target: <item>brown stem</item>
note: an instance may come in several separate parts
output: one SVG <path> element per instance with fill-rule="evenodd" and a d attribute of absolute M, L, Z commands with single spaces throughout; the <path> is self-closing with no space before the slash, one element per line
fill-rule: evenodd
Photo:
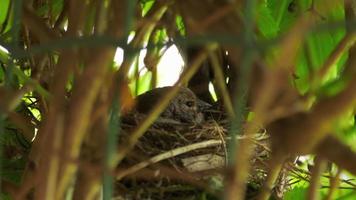
<path fill-rule="evenodd" d="M 332 200 L 333 198 L 333 194 L 334 196 L 335 190 L 336 192 L 340 184 L 340 176 L 342 171 L 339 167 L 337 171 L 337 172 L 334 177 L 330 177 L 330 188 L 327 195 L 324 199 L 325 200 Z"/>
<path fill-rule="evenodd" d="M 314 152 L 321 157 L 334 163 L 340 167 L 346 170 L 355 175 L 356 175 L 356 152 L 355 152 L 348 146 L 335 137 L 331 135 L 329 135 L 322 141 L 320 143 L 316 148 Z"/>
<path fill-rule="evenodd" d="M 315 157 L 317 158 L 313 160 L 315 161 L 311 174 L 312 175 L 311 178 L 309 188 L 308 187 L 307 199 L 312 200 L 320 199 L 319 198 L 319 193 L 318 189 L 320 188 L 320 178 L 326 166 L 326 164 L 325 160 L 324 160 L 319 157 Z"/>
<path fill-rule="evenodd" d="M 50 41 L 56 39 L 60 37 L 60 34 L 49 28 L 43 21 L 43 20 L 34 13 L 29 8 L 25 7 L 24 6 L 23 12 L 22 21 L 26 26 L 35 36 L 40 42 L 45 42 Z"/>

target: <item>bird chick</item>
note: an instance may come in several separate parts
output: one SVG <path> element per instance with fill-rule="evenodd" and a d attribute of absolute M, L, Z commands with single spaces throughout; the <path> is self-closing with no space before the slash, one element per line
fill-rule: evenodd
<path fill-rule="evenodd" d="M 201 124 L 204 120 L 204 115 L 201 111 L 211 106 L 209 104 L 197 98 L 195 94 L 189 89 L 184 87 L 181 87 L 178 93 L 175 98 L 173 98 L 165 110 L 161 114 L 162 118 L 172 119 L 180 122 L 187 123 Z M 168 87 L 156 88 L 147 92 L 136 97 L 136 111 L 144 114 L 148 114 L 151 110 L 162 98 L 172 87 L 170 86 L 166 86 Z"/>

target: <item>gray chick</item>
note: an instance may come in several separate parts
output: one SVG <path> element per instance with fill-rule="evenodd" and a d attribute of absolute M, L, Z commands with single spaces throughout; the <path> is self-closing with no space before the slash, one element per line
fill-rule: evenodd
<path fill-rule="evenodd" d="M 165 110 L 162 112 L 161 117 L 163 118 L 172 119 L 180 122 L 187 123 L 201 124 L 204 120 L 204 116 L 202 110 L 210 107 L 209 104 L 197 98 L 195 94 L 189 89 L 185 87 L 181 87 L 178 93 L 175 98 L 173 98 Z M 140 95 L 136 97 L 136 111 L 147 115 L 150 111 L 162 98 L 172 87 L 168 86 L 166 87 L 156 88 Z"/>

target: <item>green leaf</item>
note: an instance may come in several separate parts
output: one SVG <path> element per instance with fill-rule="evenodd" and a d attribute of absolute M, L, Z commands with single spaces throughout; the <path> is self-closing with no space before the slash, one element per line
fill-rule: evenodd
<path fill-rule="evenodd" d="M 131 30 L 132 30 L 134 20 L 135 16 L 135 9 L 137 2 L 137 0 L 126 0 L 126 7 L 125 11 L 126 14 L 124 23 L 125 25 L 125 35 L 129 35 L 130 31 Z"/>
<path fill-rule="evenodd" d="M 336 79 L 338 80 L 335 80 L 328 82 L 319 89 L 317 93 L 318 96 L 333 96 L 335 95 L 344 89 L 347 83 L 345 80 L 341 79 Z"/>
<path fill-rule="evenodd" d="M 271 12 L 276 24 L 279 28 L 280 32 L 282 33 L 289 29 L 295 22 L 299 17 L 301 13 L 303 15 L 310 6 L 311 0 L 267 0 L 266 3 L 267 6 Z"/>
<path fill-rule="evenodd" d="M 0 194 L 0 199 L 3 200 L 11 200 L 12 199 L 9 194 L 1 193 Z"/>
<path fill-rule="evenodd" d="M 13 72 L 20 80 L 20 81 L 24 83 L 24 84 L 27 83 L 34 85 L 34 89 L 41 95 L 47 99 L 50 97 L 50 93 L 45 89 L 36 81 L 25 75 L 23 71 L 22 71 L 18 68 L 17 67 L 13 67 Z"/>
<path fill-rule="evenodd" d="M 23 170 L 15 170 L 7 169 L 9 170 L 3 169 L 2 170 L 0 173 L 0 175 L 1 179 L 9 182 L 17 184 L 18 183 L 20 183 L 22 174 L 23 172 Z"/>
<path fill-rule="evenodd" d="M 144 0 L 146 1 L 141 1 L 142 12 L 142 16 L 145 16 L 149 10 L 150 10 L 154 3 L 154 1 L 152 0 Z"/>
<path fill-rule="evenodd" d="M 2 167 L 0 172 L 0 176 L 2 180 L 6 180 L 7 181 L 15 184 L 19 184 L 20 183 L 24 168 L 25 168 L 25 160 L 23 159 L 10 160 L 8 159 L 1 159 Z"/>
<path fill-rule="evenodd" d="M 150 88 L 150 84 L 152 77 L 152 73 L 149 71 L 147 71 L 147 72 L 140 76 L 139 81 L 138 90 L 138 94 L 141 94 L 149 90 Z"/>
<path fill-rule="evenodd" d="M 310 67 L 309 64 L 310 61 L 307 59 L 309 59 L 306 53 L 305 48 L 301 51 L 296 61 L 296 66 L 294 74 L 295 76 L 293 81 L 294 81 L 295 86 L 301 94 L 305 94 L 309 89 L 310 88 L 310 84 L 309 80 L 310 80 L 309 76 L 311 73 Z"/>
<path fill-rule="evenodd" d="M 3 63 L 8 63 L 9 59 L 9 55 L 7 51 L 7 50 L 0 46 L 0 62 Z"/>
<path fill-rule="evenodd" d="M 8 14 L 10 2 L 10 0 L 1 0 L 0 7 L 0 24 L 2 25 L 6 19 L 7 14 Z"/>
<path fill-rule="evenodd" d="M 352 189 L 348 189 L 350 190 L 337 190 L 337 193 L 335 195 L 333 199 L 338 200 L 355 200 L 356 198 L 356 190 Z M 354 177 L 353 178 L 352 176 L 353 180 L 355 180 Z"/>
<path fill-rule="evenodd" d="M 179 32 L 181 35 L 185 35 L 185 27 L 183 22 L 183 18 L 181 16 L 177 15 L 176 18 L 176 25 L 178 28 Z"/>
<path fill-rule="evenodd" d="M 307 189 L 306 187 L 296 187 L 291 190 L 287 192 L 286 193 L 284 197 L 284 200 L 298 200 L 305 199 L 306 195 Z"/>
<path fill-rule="evenodd" d="M 53 17 L 57 16 L 62 11 L 63 7 L 63 0 L 53 0 L 49 2 L 53 5 L 49 5 L 48 3 L 45 4 L 36 11 L 36 12 L 39 16 L 43 16 L 47 14 L 49 11 L 51 6 Z"/>
<path fill-rule="evenodd" d="M 267 6 L 266 3 L 261 3 L 258 8 L 258 12 L 257 21 L 258 27 L 260 31 L 265 38 L 272 38 L 276 37 L 278 32 L 279 32 L 279 27 L 272 15 L 270 10 Z"/>
<path fill-rule="evenodd" d="M 319 69 L 323 64 L 344 35 L 344 31 L 335 31 L 329 30 L 328 32 L 324 32 L 312 34 L 307 38 L 307 46 L 310 53 L 311 62 L 312 66 L 310 66 L 314 69 Z"/>
<path fill-rule="evenodd" d="M 319 83 L 317 83 L 311 87 L 311 75 L 317 72 L 323 65 L 329 57 L 340 41 L 345 34 L 345 28 L 337 29 L 330 28 L 319 31 L 312 32 L 306 37 L 305 44 L 298 57 L 295 72 L 296 77 L 295 84 L 299 91 L 303 94 L 308 92 L 309 88 L 316 89 L 319 95 L 333 95 L 340 91 L 344 85 L 343 81 L 338 80 L 343 68 L 343 66 L 347 57 L 346 53 L 339 58 L 334 66 L 332 66 L 328 72 Z M 322 6 L 315 4 L 313 13 L 310 10 L 310 2 L 306 0 L 303 3 L 301 0 L 299 4 L 302 9 L 304 14 L 308 13 L 313 14 L 317 21 L 318 24 L 326 25 L 336 20 L 343 20 L 344 16 L 343 6 L 337 3 L 334 9 L 334 6 L 329 13 L 320 13 L 318 8 Z M 317 85 L 317 88 L 313 87 Z"/>

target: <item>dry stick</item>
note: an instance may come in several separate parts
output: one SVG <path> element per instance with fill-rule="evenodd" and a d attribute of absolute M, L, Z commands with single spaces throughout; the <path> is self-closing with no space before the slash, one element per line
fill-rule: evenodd
<path fill-rule="evenodd" d="M 340 168 L 338 168 L 336 173 L 335 176 L 330 178 L 330 186 L 327 196 L 323 199 L 326 200 L 332 200 L 333 198 L 333 196 L 338 187 L 340 183 L 340 175 L 342 171 L 342 169 Z"/>
<path fill-rule="evenodd" d="M 320 80 L 322 80 L 325 75 L 329 72 L 331 68 L 340 58 L 346 50 L 347 50 L 354 44 L 356 37 L 355 33 L 346 33 L 346 34 L 338 44 L 331 54 L 327 59 L 323 65 L 318 71 L 316 74 L 317 74 L 317 78 Z"/>
<path fill-rule="evenodd" d="M 299 179 L 301 179 L 307 182 L 309 182 L 310 181 L 311 173 L 308 171 L 298 168 L 298 167 L 291 164 L 286 165 L 287 169 L 291 171 L 291 176 L 295 177 Z M 352 183 L 350 180 L 346 179 L 342 179 L 338 180 L 345 184 L 350 185 L 350 188 L 356 188 L 356 184 Z M 335 178 L 328 175 L 323 175 L 324 178 L 326 178 L 330 179 Z M 329 147 L 330 149 L 330 146 Z"/>
<path fill-rule="evenodd" d="M 295 124 L 295 131 L 292 131 L 294 134 L 290 134 L 288 133 L 284 134 L 286 139 L 293 139 L 298 148 L 298 152 L 305 153 L 310 153 L 315 146 L 320 142 L 327 137 L 331 124 L 334 120 L 342 114 L 356 106 L 356 77 L 353 73 L 352 77 L 345 89 L 338 94 L 333 97 L 328 98 L 322 100 L 315 104 L 310 113 L 303 121 L 301 125 L 308 125 L 306 126 L 297 128 L 297 124 Z M 309 128 L 316 130 L 315 131 L 309 130 L 304 129 Z M 321 126 L 316 128 L 311 126 L 317 126 Z M 294 133 L 300 132 L 300 135 L 296 134 Z M 350 64 L 355 65 L 356 63 L 352 63 Z M 303 128 L 304 132 L 300 130 Z M 310 124 L 314 122 L 314 125 Z M 281 132 L 279 136 L 283 134 Z"/>
<path fill-rule="evenodd" d="M 322 174 L 325 169 L 326 165 L 326 161 L 319 157 L 316 157 L 315 161 L 311 174 L 311 178 L 310 183 L 307 194 L 307 199 L 310 200 L 315 200 L 319 199 L 319 193 L 318 189 L 320 188 L 320 178 Z"/>
<path fill-rule="evenodd" d="M 271 66 L 271 72 L 268 72 L 265 82 L 262 86 L 261 93 L 255 103 L 254 110 L 255 108 L 256 115 L 261 114 L 265 115 L 266 109 L 270 107 L 272 103 L 279 91 L 285 84 L 289 85 L 288 82 L 288 74 L 295 69 L 293 69 L 294 65 L 293 64 L 296 58 L 297 53 L 301 43 L 308 28 L 314 23 L 305 16 L 301 18 L 296 22 L 295 26 L 290 30 L 288 34 L 281 42 L 280 48 L 281 54 L 277 59 Z"/>
<path fill-rule="evenodd" d="M 207 16 L 207 19 L 205 20 L 200 24 L 194 24 L 197 26 L 193 26 L 191 32 L 192 33 L 199 33 L 205 30 L 214 23 L 219 22 L 217 21 L 228 15 L 233 11 L 236 9 L 237 3 L 238 2 L 233 2 L 235 3 L 229 3 L 220 8 L 215 12 L 211 15 Z"/>
<path fill-rule="evenodd" d="M 225 160 L 225 166 L 228 166 L 228 152 L 226 143 L 223 135 L 224 131 L 219 127 L 216 121 L 214 121 L 215 126 L 216 125 L 215 129 L 217 129 L 217 134 L 218 132 L 221 142 L 222 140 L 222 145 L 224 150 Z"/>
<path fill-rule="evenodd" d="M 96 102 L 94 107 L 96 112 L 98 108 L 102 112 L 99 114 L 98 112 L 96 119 L 91 118 L 92 126 L 89 133 L 84 141 L 86 148 L 85 147 L 81 149 L 82 154 L 79 159 L 83 162 L 87 162 L 86 165 L 79 165 L 80 170 L 77 176 L 74 189 L 73 195 L 73 199 L 77 199 L 94 200 L 100 191 L 103 169 L 102 165 L 105 142 L 107 137 L 102 134 L 106 132 L 106 123 L 108 120 L 107 112 L 111 104 L 112 100 L 111 98 L 107 98 L 106 94 L 110 91 L 110 87 L 105 88 L 103 86 L 100 95 L 100 102 Z M 87 165 L 95 166 L 101 169 L 88 169 Z M 91 152 L 98 152 L 90 155 L 85 153 L 88 149 Z M 99 119 L 99 116 L 103 118 Z"/>
<path fill-rule="evenodd" d="M 0 111 L 8 114 L 10 119 L 16 123 L 16 113 L 12 112 L 17 106 L 20 102 L 22 98 L 25 93 L 31 91 L 32 87 L 31 83 L 27 84 L 17 91 L 10 93 L 8 91 L 4 91 L 7 92 L 6 98 L 1 99 L 0 102 Z M 31 182 L 26 182 L 24 189 L 20 187 L 21 194 L 22 194 L 26 193 L 21 191 L 27 191 L 31 188 L 33 183 Z M 30 133 L 28 130 L 24 130 L 23 134 L 28 141 L 30 141 L 31 140 L 33 136 L 32 131 Z M 14 197 L 14 199 L 22 199 L 18 197 L 18 191 Z M 18 122 L 22 124 L 21 120 Z M 25 125 L 23 125 L 27 128 L 29 127 Z"/>
<path fill-rule="evenodd" d="M 210 59 L 212 64 L 212 66 L 217 83 L 217 85 L 219 89 L 221 92 L 223 103 L 223 104 L 225 107 L 230 118 L 235 118 L 235 114 L 233 108 L 231 99 L 227 89 L 226 83 L 224 79 L 224 76 L 221 69 L 216 53 L 212 52 L 210 55 Z"/>
<path fill-rule="evenodd" d="M 100 86 L 104 80 L 108 66 L 114 54 L 114 49 L 106 49 L 99 52 L 93 60 L 89 64 L 78 82 L 80 83 L 73 93 L 71 109 L 68 115 L 68 127 L 66 133 L 67 137 L 66 140 L 67 142 L 68 156 L 74 159 L 78 157 L 80 150 L 80 145 L 82 141 L 89 124 L 90 115 L 95 98 Z M 68 185 L 78 167 L 65 162 L 59 183 L 59 189 L 57 195 L 57 199 L 62 199 Z M 158 18 L 162 16 L 166 9 L 164 5 L 158 14 L 154 16 Z M 152 29 L 156 25 L 152 22 L 146 29 Z M 116 26 L 114 33 L 119 33 Z M 88 84 L 87 79 L 93 79 Z M 124 66 L 121 66 L 121 72 Z M 103 68 L 97 67 L 99 66 L 103 66 Z M 137 43 L 137 40 L 133 41 Z"/>
<path fill-rule="evenodd" d="M 24 45 L 25 45 L 27 49 L 31 47 L 32 46 L 31 41 L 32 41 L 30 37 L 30 31 L 26 25 L 27 24 L 23 23 Z M 29 60 L 30 67 L 31 69 L 35 69 L 37 65 L 36 61 L 35 60 L 34 56 L 29 56 L 28 60 Z M 31 73 L 31 77 L 34 78 L 39 79 L 39 73 L 35 74 L 32 70 Z M 42 64 L 42 62 L 41 61 L 37 62 Z M 41 60 L 46 60 L 43 58 L 41 58 Z M 39 67 L 37 68 L 42 68 L 42 65 Z"/>
<path fill-rule="evenodd" d="M 356 105 L 356 79 L 354 79 L 352 83 L 351 81 L 346 89 L 336 96 L 319 102 L 309 114 L 292 116 L 288 118 L 289 122 L 280 126 L 279 129 L 275 129 L 274 132 L 270 132 L 272 135 L 273 159 L 276 159 L 278 163 L 271 163 L 271 170 L 275 171 L 274 167 L 279 167 L 278 164 L 284 161 L 288 154 L 296 155 L 312 153 L 312 149 L 325 137 L 327 137 L 327 132 L 332 121 L 342 113 Z M 264 188 L 272 188 L 277 174 L 271 174 L 269 172 Z M 262 190 L 258 199 L 263 200 L 268 199 L 269 195 L 269 191 L 266 190 Z M 330 112 L 323 112 L 327 110 Z"/>
<path fill-rule="evenodd" d="M 153 7 L 151 10 L 147 15 L 151 15 L 149 20 L 145 21 L 148 22 L 144 24 L 138 32 L 130 43 L 130 47 L 133 49 L 137 49 L 141 47 L 145 41 L 145 37 L 150 35 L 152 32 L 157 23 L 162 17 L 168 8 L 169 7 L 165 4 L 160 3 L 159 5 L 158 3 L 157 7 Z M 126 76 L 128 71 L 134 60 L 130 54 L 129 52 L 128 57 L 127 56 L 124 60 L 119 69 L 118 74 L 121 78 Z M 156 5 L 155 3 L 154 6 L 156 6 Z"/>
<path fill-rule="evenodd" d="M 54 137 L 49 138 L 48 134 L 52 133 L 55 129 L 56 123 L 59 123 L 58 119 L 64 116 L 58 113 L 61 104 L 60 102 L 64 95 L 64 86 L 62 91 L 57 87 L 55 85 L 54 94 L 52 101 L 51 109 L 47 115 L 47 120 L 44 126 L 40 129 L 36 138 L 32 146 L 31 151 L 29 156 L 29 160 L 24 173 L 24 180 L 22 184 L 20 192 L 18 192 L 18 196 L 14 199 L 23 199 L 26 194 L 31 187 L 38 182 L 40 182 L 40 178 L 45 179 L 47 175 L 43 172 L 50 172 L 47 165 L 52 157 L 51 155 L 56 151 L 52 149 L 53 145 L 51 145 L 54 141 Z M 71 67 L 75 61 L 75 59 L 62 59 L 61 57 L 56 67 L 61 67 L 62 70 L 60 74 L 56 73 L 57 74 L 55 84 L 66 80 L 65 70 Z M 42 190 L 36 190 L 37 192 L 44 191 L 42 186 Z M 59 132 L 55 131 L 56 135 Z M 66 56 L 72 56 L 71 54 Z"/>
<path fill-rule="evenodd" d="M 259 200 L 264 200 L 268 199 L 275 183 L 275 179 L 276 181 L 278 177 L 282 168 L 282 164 L 284 161 L 284 157 L 280 156 L 272 155 L 272 157 L 269 162 L 268 167 L 269 165 L 268 175 L 262 188 L 257 198 Z"/>
<path fill-rule="evenodd" d="M 98 93 L 104 81 L 109 68 L 110 64 L 115 52 L 115 48 L 109 48 L 101 50 L 89 63 L 87 67 L 79 79 L 77 87 L 74 89 L 68 114 L 65 143 L 66 147 L 65 152 L 71 159 L 75 159 L 79 156 L 81 144 L 90 124 L 90 116 Z M 59 182 L 59 189 L 57 195 L 57 199 L 63 199 L 65 192 L 77 169 L 77 166 L 70 163 L 62 163 L 64 164 Z"/>
<path fill-rule="evenodd" d="M 52 85 L 51 86 L 51 90 L 54 94 L 54 98 L 51 98 L 51 107 L 47 116 L 46 122 L 40 130 L 38 135 L 32 147 L 29 157 L 29 163 L 25 170 L 23 184 L 16 198 L 21 199 L 26 195 L 28 191 L 34 183 L 41 183 L 36 191 L 35 195 L 37 199 L 47 199 L 48 191 L 52 191 L 55 186 L 54 184 L 48 184 L 48 173 L 51 174 L 49 166 L 51 162 L 52 155 L 55 150 L 52 144 L 55 137 L 49 138 L 49 134 L 52 133 L 56 126 L 55 124 L 59 122 L 56 119 L 63 117 L 60 113 L 62 103 L 64 99 L 65 88 L 64 86 L 70 70 L 74 66 L 75 60 L 73 53 L 67 52 L 62 55 L 58 62 L 56 69 L 56 75 Z M 23 21 L 39 39 L 45 42 L 56 37 L 54 37 L 55 33 L 52 33 L 52 30 L 45 26 L 37 16 L 31 13 L 31 11 L 25 9 L 24 14 L 27 17 Z M 75 33 L 76 26 L 73 26 L 72 20 L 70 18 L 69 23 L 68 31 L 73 30 L 72 33 Z M 34 165 L 34 167 L 29 167 L 29 165 Z M 48 185 L 51 189 L 46 189 Z M 54 181 L 56 180 L 52 179 L 50 180 Z"/>
<path fill-rule="evenodd" d="M 100 190 L 100 176 L 92 172 L 88 173 L 89 172 L 83 172 L 81 166 L 79 166 L 79 172 L 76 179 L 73 194 L 73 199 L 84 199 L 89 200 L 94 199 L 98 194 Z M 89 10 L 95 11 L 94 23 L 93 25 L 94 35 L 103 35 L 109 26 L 108 13 L 110 12 L 111 6 L 106 6 L 102 3 L 97 0 L 89 2 Z M 91 113 L 91 123 L 97 122 L 99 116 L 107 112 L 108 109 L 107 106 L 100 106 L 99 111 L 95 114 Z M 86 137 L 93 140 L 93 131 L 90 131 Z M 114 29 L 119 29 L 121 28 L 118 24 L 114 24 L 117 28 Z M 97 148 L 94 150 L 101 152 L 103 149 Z M 95 106 L 96 112 L 99 106 L 96 103 Z M 101 90 L 101 93 L 107 93 L 107 91 L 102 92 L 107 88 Z M 99 135 L 96 137 L 102 138 L 105 136 Z M 103 142 L 101 141 L 97 141 L 98 144 Z M 101 96 L 103 94 L 98 94 Z M 83 151 L 83 148 L 80 150 Z"/>
<path fill-rule="evenodd" d="M 97 0 L 93 2 L 91 2 L 91 5 L 94 9 L 96 6 L 96 10 L 94 22 L 94 35 L 98 35 L 103 34 L 109 25 L 107 18 L 108 16 L 108 12 L 110 9 L 106 6 L 104 5 L 106 4 L 101 2 Z"/>
<path fill-rule="evenodd" d="M 177 5 L 181 10 L 183 16 L 187 22 L 188 32 L 191 32 L 191 34 L 194 34 L 194 30 L 198 30 L 194 28 L 200 24 L 205 23 L 204 26 L 210 26 L 211 30 L 208 30 L 213 32 L 222 33 L 228 33 L 239 34 L 241 26 L 241 22 L 237 15 L 230 15 L 231 18 L 227 19 L 225 16 L 230 12 L 227 12 L 229 6 L 225 7 L 221 7 L 220 5 L 223 4 L 225 5 L 230 3 L 226 3 L 216 1 L 208 2 L 205 4 L 203 9 L 207 8 L 214 11 L 213 13 L 209 13 L 204 11 L 202 12 L 196 12 L 197 10 L 202 9 L 201 5 L 195 2 L 198 1 L 189 1 L 179 4 L 178 5 L 179 1 L 176 1 Z M 230 4 L 233 8 L 234 11 L 237 6 L 238 8 L 238 3 L 236 4 Z M 221 18 L 225 19 L 220 21 L 222 23 L 216 23 Z M 210 15 L 212 17 L 206 17 Z M 235 191 L 234 189 L 229 191 Z M 208 22 L 203 22 L 206 20 Z M 220 25 L 223 24 L 223 26 Z M 240 55 L 239 54 L 234 55 Z M 199 27 L 198 29 L 199 32 Z"/>
<path fill-rule="evenodd" d="M 353 174 L 356 174 L 356 152 L 353 151 L 351 147 L 345 144 L 334 136 L 332 136 L 336 134 L 330 134 L 322 141 L 321 141 L 315 149 L 313 153 L 317 154 L 325 159 L 334 163 L 345 170 L 346 170 Z M 329 148 L 332 147 L 334 148 Z"/>
<path fill-rule="evenodd" d="M 340 92 L 338 95 L 322 100 L 315 105 L 309 114 L 306 113 L 301 115 L 299 114 L 292 116 L 284 120 L 285 124 L 274 127 L 272 134 L 272 142 L 274 153 L 279 152 L 281 157 L 291 154 L 296 155 L 312 153 L 312 149 L 328 135 L 327 132 L 330 128 L 331 122 L 343 113 L 356 105 L 356 78 L 353 78 L 349 83 L 344 91 Z M 263 193 L 267 191 L 262 191 L 261 195 L 259 199 L 265 199 L 269 196 Z M 272 188 L 272 184 L 265 187 L 268 188 Z M 353 68 L 355 63 L 349 63 Z M 351 76 L 356 77 L 353 73 Z M 324 111 L 328 109 L 328 113 Z"/>
<path fill-rule="evenodd" d="M 5 89 L 5 91 L 0 91 L 2 93 L 4 92 L 5 95 L 1 95 L 2 97 L 0 100 L 0 112 L 5 113 L 7 113 L 13 111 L 21 102 L 24 95 L 28 92 L 32 91 L 33 87 L 34 86 L 30 83 L 29 85 L 27 82 L 27 84 L 23 86 L 23 87 L 16 91 L 9 91 Z"/>
<path fill-rule="evenodd" d="M 167 94 L 164 95 L 159 103 L 155 105 L 153 109 L 148 115 L 133 132 L 130 136 L 126 144 L 121 144 L 119 147 L 118 153 L 115 159 L 116 163 L 120 163 L 126 155 L 134 146 L 138 140 L 150 126 L 160 114 L 168 105 L 171 100 L 175 97 L 179 90 L 181 85 L 188 82 L 188 81 L 194 74 L 198 69 L 203 61 L 206 59 L 208 52 L 215 50 L 217 48 L 217 44 L 211 44 L 207 46 L 206 51 L 201 52 L 196 58 L 192 64 L 192 65 L 188 67 L 186 71 L 182 75 L 178 81 Z"/>
<path fill-rule="evenodd" d="M 151 158 L 147 160 L 137 164 L 123 171 L 119 171 L 116 175 L 116 179 L 119 180 L 126 176 L 136 172 L 148 166 L 149 165 L 159 162 L 166 159 L 170 158 L 192 151 L 203 148 L 211 147 L 216 146 L 223 144 L 222 140 L 208 140 L 202 142 L 196 143 L 181 147 L 176 148 L 166 152 L 162 153 Z"/>
<path fill-rule="evenodd" d="M 48 116 L 48 124 L 47 122 L 43 133 L 47 135 L 53 132 L 60 137 L 62 142 L 59 147 L 62 151 L 66 151 L 67 148 L 64 142 L 66 138 L 65 130 L 66 120 L 65 108 L 64 110 L 66 92 L 65 88 L 69 75 L 76 67 L 79 61 L 78 52 L 73 49 L 68 50 L 64 52 L 63 50 L 55 69 L 56 78 L 51 86 L 54 97 L 52 100 L 52 104 Z M 68 14 L 68 30 L 66 33 L 67 36 L 77 36 L 83 30 L 85 19 L 86 8 L 87 4 L 84 4 L 80 1 L 65 1 L 66 6 L 62 9 L 68 9 L 68 11 L 62 12 Z M 58 199 L 59 194 L 60 195 L 64 196 L 65 190 L 60 191 L 59 182 L 62 178 L 62 171 L 67 162 L 66 156 L 68 155 L 62 153 L 60 162 L 59 163 L 59 169 L 57 173 L 57 177 L 56 184 L 49 184 L 45 182 L 44 184 L 51 185 L 55 189 L 55 193 L 48 193 L 51 199 Z M 51 155 L 59 151 L 54 144 L 50 149 L 47 161 L 49 163 L 56 163 L 56 158 L 51 156 Z M 51 136 L 52 143 L 58 143 L 54 141 L 58 136 Z M 48 167 L 43 170 L 51 171 L 51 167 Z M 52 131 L 59 129 L 59 126 L 63 126 L 60 131 Z"/>
<path fill-rule="evenodd" d="M 9 112 L 7 114 L 8 119 L 17 127 L 22 131 L 22 136 L 24 137 L 27 142 L 29 142 L 33 139 L 34 135 L 34 132 L 36 125 L 32 123 L 32 116 L 29 118 L 18 113 L 13 111 Z M 32 115 L 32 113 L 29 114 Z"/>
<path fill-rule="evenodd" d="M 151 34 L 150 28 L 151 29 L 152 29 L 163 15 L 167 8 L 168 7 L 163 4 L 159 4 L 158 8 L 153 8 L 148 15 L 151 15 L 151 20 L 147 21 L 147 23 L 143 25 L 147 30 L 146 29 L 144 33 L 143 30 L 137 31 L 139 32 L 135 37 L 131 43 L 131 45 L 135 48 L 139 48 L 143 43 L 145 39 L 145 36 Z M 90 181 L 90 184 L 86 183 L 87 184 L 78 185 L 76 185 L 80 187 L 84 186 L 87 191 L 91 191 L 90 193 L 82 194 L 83 196 L 78 198 L 89 199 L 91 199 L 96 195 L 94 191 L 98 191 L 97 190 L 100 186 L 100 181 L 99 177 L 90 177 L 92 178 L 86 182 Z M 132 59 L 126 59 L 120 68 L 119 73 L 123 73 L 124 76 L 127 72 L 123 72 L 129 69 L 129 65 L 130 67 L 132 63 Z M 122 16 L 120 19 L 120 12 L 117 12 L 118 11 L 117 7 L 120 6 L 118 2 L 113 2 L 113 7 L 115 10 L 116 7 L 116 12 L 114 11 L 115 17 L 115 22 L 122 20 Z M 117 36 L 122 35 L 123 32 L 121 27 L 121 30 L 117 30 L 116 34 L 114 30 L 113 34 Z M 109 166 L 116 166 L 116 163 L 112 162 Z M 112 24 L 111 26 L 117 26 L 116 24 Z M 117 84 L 118 87 L 121 84 Z M 156 6 L 157 4 L 153 5 Z M 107 30 L 110 31 L 112 30 Z"/>
<path fill-rule="evenodd" d="M 282 54 L 277 61 L 273 65 L 274 68 L 268 73 L 264 83 L 259 97 L 254 104 L 254 108 L 256 119 L 253 120 L 259 124 L 264 124 L 268 120 L 268 116 L 266 116 L 266 111 L 271 105 L 273 100 L 281 89 L 286 85 L 288 85 L 288 74 L 292 66 L 297 54 L 298 49 L 306 31 L 315 21 L 309 19 L 305 16 L 302 16 L 296 24 L 291 30 L 282 42 L 281 49 Z M 277 178 L 283 162 L 286 155 L 281 154 L 277 155 L 273 155 L 270 164 L 270 173 L 268 173 L 267 179 L 264 184 L 263 190 L 261 190 L 258 199 L 261 200 L 265 200 L 269 198 L 271 191 L 268 189 L 272 188 L 274 183 Z M 246 133 L 248 134 L 252 133 L 250 130 L 252 126 L 248 126 Z M 246 162 L 248 157 L 244 155 L 245 159 L 241 162 Z M 242 170 L 247 171 L 248 168 Z M 241 170 L 240 168 L 235 170 Z"/>
<path fill-rule="evenodd" d="M 259 124 L 264 124 L 268 118 L 265 112 L 270 105 L 275 96 L 282 87 L 286 84 L 288 72 L 287 67 L 291 66 L 291 64 L 295 59 L 298 48 L 303 37 L 306 29 L 310 26 L 310 21 L 305 18 L 301 18 L 292 29 L 282 43 L 281 47 L 282 51 L 282 55 L 276 62 L 273 70 L 275 73 L 270 72 L 266 80 L 266 84 L 263 85 L 263 89 L 261 89 L 261 96 L 257 99 L 253 108 L 255 113 L 254 123 Z M 247 140 L 241 142 L 237 149 L 238 155 L 237 163 L 235 168 L 234 174 L 235 180 L 232 182 L 237 185 L 235 191 L 238 190 L 239 191 L 235 193 L 244 193 L 244 186 L 247 178 L 247 174 L 249 170 L 250 166 L 248 161 L 251 156 L 253 148 L 252 149 L 253 143 Z M 256 128 L 249 123 L 248 122 L 245 133 L 248 136 L 256 132 Z M 272 172 L 280 169 L 281 164 L 273 163 L 276 169 L 272 169 Z M 269 184 L 275 182 L 272 180 L 264 187 L 269 188 L 273 186 Z M 269 175 L 273 178 L 277 178 L 279 176 L 273 175 Z M 268 195 L 264 194 L 263 197 L 270 195 L 268 191 Z"/>
<path fill-rule="evenodd" d="M 47 42 L 56 39 L 60 38 L 60 34 L 54 30 L 49 28 L 42 20 L 41 18 L 36 15 L 33 11 L 26 7 L 24 7 L 23 11 L 22 22 L 36 37 L 40 42 Z"/>
<path fill-rule="evenodd" d="M 61 156 L 57 153 L 61 151 L 62 136 L 63 130 L 65 126 L 64 120 L 64 116 L 60 115 L 61 116 L 57 116 L 57 122 L 55 125 L 53 132 L 52 145 L 54 146 L 51 148 L 50 157 L 51 155 L 50 160 L 46 161 L 48 162 L 47 169 L 48 169 L 47 173 L 45 173 L 47 177 L 45 177 L 46 183 L 44 188 L 37 187 L 36 190 L 40 190 L 47 189 L 44 191 L 42 191 L 38 194 L 41 194 L 40 198 L 47 199 L 51 199 L 56 192 L 57 186 L 58 174 L 60 166 L 60 161 Z"/>

